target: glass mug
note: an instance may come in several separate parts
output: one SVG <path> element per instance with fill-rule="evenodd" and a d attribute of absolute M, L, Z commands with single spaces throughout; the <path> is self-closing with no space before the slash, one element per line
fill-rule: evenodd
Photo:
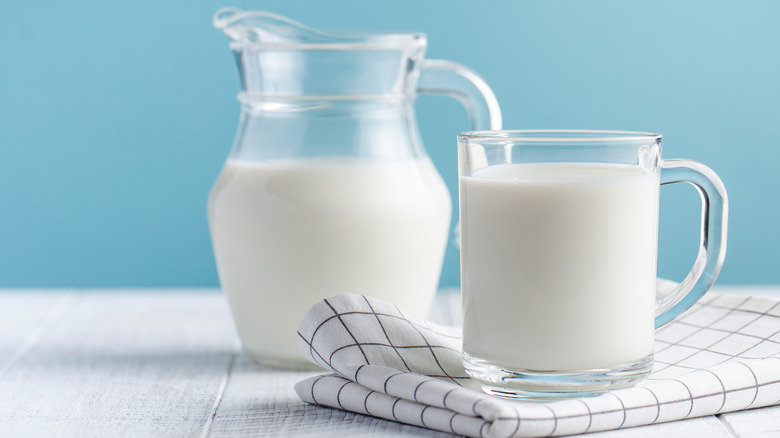
<path fill-rule="evenodd" d="M 691 306 L 710 288 L 719 272 L 725 255 L 727 222 L 727 197 L 724 185 L 712 169 L 691 160 L 661 160 L 661 135 L 637 132 L 556 130 L 552 131 L 482 131 L 458 135 L 463 313 L 463 363 L 467 372 L 482 384 L 484 392 L 507 397 L 551 398 L 593 394 L 634 385 L 649 373 L 653 365 L 654 328 L 660 327 Z M 700 250 L 692 271 L 677 288 L 656 302 L 656 273 L 659 185 L 678 182 L 689 182 L 700 191 L 703 206 Z"/>

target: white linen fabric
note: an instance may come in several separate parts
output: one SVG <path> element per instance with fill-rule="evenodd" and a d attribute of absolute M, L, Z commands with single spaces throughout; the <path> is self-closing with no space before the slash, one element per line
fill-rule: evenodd
<path fill-rule="evenodd" d="M 527 402 L 502 399 L 484 394 L 463 369 L 460 356 L 461 340 L 459 329 L 441 326 L 412 317 L 391 304 L 375 298 L 351 294 L 342 294 L 323 300 L 311 308 L 299 325 L 298 342 L 305 356 L 312 362 L 334 373 L 305 379 L 294 387 L 298 396 L 305 402 L 471 437 L 530 437 L 566 435 L 631 427 L 759 407 L 780 404 L 780 300 L 766 297 L 733 296 L 710 293 L 678 318 L 656 331 L 655 362 L 652 374 L 636 387 L 609 392 L 599 396 L 548 402 Z"/>

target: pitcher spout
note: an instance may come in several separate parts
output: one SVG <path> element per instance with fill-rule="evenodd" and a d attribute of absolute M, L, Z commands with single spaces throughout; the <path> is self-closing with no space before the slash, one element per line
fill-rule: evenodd
<path fill-rule="evenodd" d="M 342 48 L 344 44 L 351 48 L 359 49 L 372 48 L 382 49 L 395 48 L 399 49 L 425 46 L 426 42 L 425 34 L 419 33 L 378 33 L 374 32 L 356 33 L 343 33 L 335 31 L 328 32 L 316 29 L 281 15 L 266 11 L 245 11 L 231 7 L 226 7 L 218 10 L 213 17 L 213 23 L 214 27 L 221 30 L 230 38 L 233 43 L 243 44 L 284 45 L 299 44 L 311 48 L 337 48 Z M 324 46 L 311 47 L 320 44 Z"/>
<path fill-rule="evenodd" d="M 265 11 L 244 11 L 234 8 L 221 8 L 213 16 L 213 25 L 230 37 L 230 47 L 236 56 L 242 85 L 242 103 L 268 97 L 281 98 L 302 97 L 319 97 L 360 98 L 382 96 L 413 96 L 427 42 L 424 33 L 349 33 L 318 30 L 283 16 Z"/>
<path fill-rule="evenodd" d="M 319 31 L 289 18 L 273 13 L 265 11 L 244 11 L 231 7 L 226 7 L 218 10 L 213 17 L 213 23 L 214 27 L 223 31 L 233 42 L 242 43 L 294 43 L 339 41 L 340 37 Z"/>

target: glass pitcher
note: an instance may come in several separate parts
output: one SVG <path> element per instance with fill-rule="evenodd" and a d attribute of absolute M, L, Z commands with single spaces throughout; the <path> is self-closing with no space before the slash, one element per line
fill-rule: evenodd
<path fill-rule="evenodd" d="M 436 291 L 449 232 L 451 202 L 447 188 L 422 146 L 412 105 L 418 92 L 447 94 L 464 103 L 475 129 L 500 129 L 501 119 L 497 99 L 482 79 L 472 71 L 454 62 L 425 60 L 426 36 L 420 33 L 333 34 L 319 31 L 273 13 L 225 8 L 214 14 L 214 25 L 231 38 L 230 46 L 236 57 L 241 83 L 238 99 L 242 109 L 234 146 L 209 196 L 208 218 L 220 281 L 245 350 L 256 362 L 287 367 L 302 366 L 305 362 L 296 345 L 296 328 L 308 307 L 333 294 L 348 292 L 383 298 L 419 317 L 427 316 Z"/>

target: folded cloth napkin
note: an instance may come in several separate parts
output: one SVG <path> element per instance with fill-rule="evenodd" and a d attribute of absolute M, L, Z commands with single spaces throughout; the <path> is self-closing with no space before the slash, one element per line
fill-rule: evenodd
<path fill-rule="evenodd" d="M 460 356 L 461 342 L 460 331 L 414 318 L 391 304 L 374 298 L 351 294 L 342 294 L 323 300 L 311 308 L 299 326 L 298 339 L 300 347 L 309 360 L 334 373 L 305 379 L 294 387 L 298 395 L 305 402 L 472 437 L 526 437 L 566 435 L 631 427 L 771 405 L 780 404 L 780 300 L 764 297 L 740 297 L 710 293 L 678 318 L 656 331 L 655 365 L 650 377 L 634 388 L 618 390 L 598 396 L 549 402 L 527 402 L 496 398 L 483 393 L 463 370 Z"/>

